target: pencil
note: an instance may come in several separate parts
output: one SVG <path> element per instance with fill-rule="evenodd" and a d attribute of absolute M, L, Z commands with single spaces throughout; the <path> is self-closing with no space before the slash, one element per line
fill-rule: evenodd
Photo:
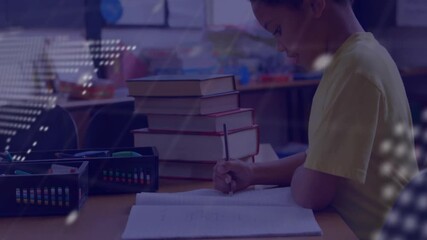
<path fill-rule="evenodd" d="M 225 147 L 225 161 L 229 161 L 230 160 L 229 155 L 228 137 L 228 133 L 226 124 L 223 124 L 224 141 Z M 231 189 L 231 182 L 228 184 L 230 185 L 229 188 L 230 188 L 229 195 L 232 195 L 233 193 L 233 191 Z"/>

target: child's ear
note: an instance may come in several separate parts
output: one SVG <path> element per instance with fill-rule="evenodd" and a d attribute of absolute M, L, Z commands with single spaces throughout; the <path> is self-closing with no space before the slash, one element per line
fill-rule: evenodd
<path fill-rule="evenodd" d="M 326 0 L 308 0 L 309 4 L 309 6 L 312 12 L 314 17 L 317 18 L 321 17 L 324 11 L 326 3 Z"/>

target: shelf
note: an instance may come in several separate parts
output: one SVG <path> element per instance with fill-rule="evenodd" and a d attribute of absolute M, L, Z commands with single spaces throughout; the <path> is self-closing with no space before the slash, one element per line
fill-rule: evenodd
<path fill-rule="evenodd" d="M 299 81 L 278 82 L 274 82 L 256 83 L 245 85 L 237 85 L 237 90 L 240 91 L 247 91 L 266 90 L 284 88 L 305 87 L 310 86 L 316 86 L 319 84 L 320 80 L 297 80 Z"/>

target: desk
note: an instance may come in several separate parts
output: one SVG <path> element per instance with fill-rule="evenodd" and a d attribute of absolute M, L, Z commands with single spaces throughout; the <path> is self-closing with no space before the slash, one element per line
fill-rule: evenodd
<path fill-rule="evenodd" d="M 59 103 L 60 106 L 70 111 L 73 111 L 77 109 L 84 109 L 96 107 L 103 106 L 110 104 L 125 102 L 129 102 L 134 101 L 134 98 L 130 97 L 116 97 L 118 98 L 104 99 L 84 100 L 66 101 L 68 102 Z"/>
<path fill-rule="evenodd" d="M 83 207 L 76 222 L 70 226 L 65 226 L 65 217 L 61 216 L 47 217 L 0 218 L 0 239 L 5 240 L 43 240 L 50 239 L 73 240 L 77 239 L 82 240 L 93 240 L 97 239 L 112 240 L 120 239 L 121 235 L 124 230 L 130 210 L 135 200 L 135 194 L 128 194 L 126 195 L 98 196 L 91 196 Z M 314 240 L 324 239 L 331 240 L 351 240 L 357 238 L 336 212 L 332 209 L 328 209 L 314 214 L 317 220 L 324 233 L 323 237 L 299 237 L 281 238 L 288 240 L 303 240 L 301 239 Z M 179 180 L 181 181 L 162 180 L 160 183 L 160 192 L 171 192 L 182 191 L 211 186 L 211 182 L 198 182 Z"/>
<path fill-rule="evenodd" d="M 320 83 L 320 79 L 314 80 L 297 80 L 285 82 L 272 82 L 258 83 L 254 83 L 246 85 L 237 85 L 237 90 L 243 92 L 247 91 L 266 90 L 273 89 L 288 88 L 305 87 L 316 86 Z"/>
<path fill-rule="evenodd" d="M 68 111 L 75 122 L 78 134 L 79 147 L 85 146 L 84 145 L 85 134 L 89 124 L 91 118 L 96 111 L 107 105 L 116 103 L 129 102 L 133 102 L 135 98 L 122 96 L 110 99 L 81 100 L 71 101 L 62 102 L 57 104 Z"/>

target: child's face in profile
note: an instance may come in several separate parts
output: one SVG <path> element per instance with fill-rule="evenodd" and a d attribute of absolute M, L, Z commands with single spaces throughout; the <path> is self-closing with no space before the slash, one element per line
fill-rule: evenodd
<path fill-rule="evenodd" d="M 311 16 L 309 8 L 303 6 L 301 9 L 296 9 L 286 5 L 272 6 L 256 2 L 251 5 L 257 19 L 262 26 L 274 36 L 277 42 L 277 47 L 279 51 L 284 52 L 291 58 L 295 60 L 296 64 L 302 66 L 308 70 L 312 69 L 312 65 L 316 58 L 320 56 L 324 51 L 322 44 L 320 30 L 316 25 L 315 19 Z"/>

